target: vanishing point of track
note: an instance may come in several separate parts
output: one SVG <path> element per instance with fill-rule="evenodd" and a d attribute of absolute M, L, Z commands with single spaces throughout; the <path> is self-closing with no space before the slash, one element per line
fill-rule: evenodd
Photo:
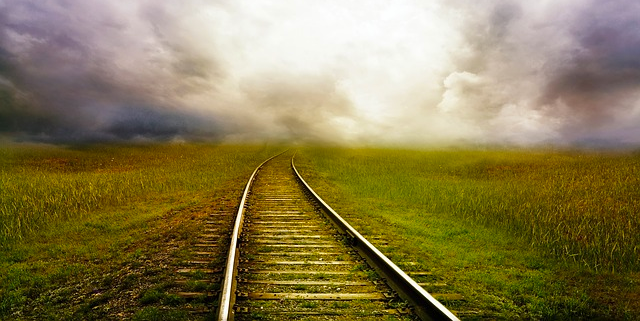
<path fill-rule="evenodd" d="M 218 305 L 217 320 L 296 320 L 300 319 L 313 320 L 393 319 L 402 320 L 457 320 L 457 318 L 367 241 L 313 192 L 295 169 L 291 153 L 285 152 L 266 161 L 257 168 L 246 185 L 235 220 L 229 243 L 229 250 Z"/>

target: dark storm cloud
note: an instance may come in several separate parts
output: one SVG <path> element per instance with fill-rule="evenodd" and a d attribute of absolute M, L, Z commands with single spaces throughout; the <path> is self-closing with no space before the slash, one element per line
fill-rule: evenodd
<path fill-rule="evenodd" d="M 22 130 L 26 128 L 40 129 L 48 127 L 51 125 L 49 119 L 37 111 L 32 110 L 29 102 L 22 98 L 14 88 L 5 83 L 0 79 L 0 134 L 13 133 L 17 130 Z"/>
<path fill-rule="evenodd" d="M 0 84 L 3 101 L 0 113 L 4 132 L 17 132 L 30 137 L 46 137 L 78 140 L 87 139 L 117 139 L 143 136 L 164 138 L 169 135 L 201 134 L 204 129 L 196 114 L 177 108 L 174 101 L 178 95 L 191 93 L 198 86 L 190 79 L 206 77 L 200 66 L 211 63 L 182 51 L 178 45 L 162 45 L 161 39 L 146 39 L 149 45 L 139 44 L 145 41 L 144 35 L 130 33 L 135 30 L 126 19 L 137 19 L 137 10 L 128 11 L 129 16 L 120 17 L 113 6 L 97 3 L 92 4 L 70 1 L 63 2 L 13 1 L 3 7 L 0 40 L 0 79 L 4 79 L 4 86 Z M 143 21 L 140 30 L 161 29 L 161 25 Z M 215 136 L 219 129 L 211 128 L 208 132 Z M 167 67 L 171 68 L 170 72 L 162 73 Z M 167 54 L 153 54 L 164 50 Z"/>
<path fill-rule="evenodd" d="M 615 121 L 617 117 L 637 107 L 640 90 L 640 4 L 636 1 L 606 1 L 591 3 L 579 11 L 570 30 L 579 45 L 575 54 L 558 66 L 558 70 L 545 89 L 544 100 L 549 101 L 561 101 L 565 103 L 574 117 L 578 118 L 577 126 L 604 126 Z M 577 130 L 572 126 L 570 130 Z"/>

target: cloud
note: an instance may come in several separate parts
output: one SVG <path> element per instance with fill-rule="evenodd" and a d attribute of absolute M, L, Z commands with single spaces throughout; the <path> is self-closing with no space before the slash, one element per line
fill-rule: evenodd
<path fill-rule="evenodd" d="M 474 5 L 459 2 L 453 5 L 463 13 L 465 25 L 462 29 L 468 48 L 463 55 L 458 55 L 457 70 L 445 79 L 445 93 L 439 106 L 443 111 L 460 110 L 460 119 L 472 119 L 473 124 L 482 128 L 482 138 L 498 142 L 506 141 L 527 143 L 569 143 L 597 137 L 613 144 L 620 141 L 626 131 L 631 138 L 634 125 L 625 126 L 625 131 L 614 130 L 619 133 L 617 139 L 606 133 L 622 126 L 621 117 L 636 117 L 631 121 L 640 124 L 640 119 L 632 112 L 637 107 L 639 90 L 638 81 L 639 50 L 640 12 L 639 5 L 630 0 L 600 2 L 592 1 L 531 2 L 517 1 L 481 1 Z"/>
<path fill-rule="evenodd" d="M 123 3 L 72 0 L 43 1 L 10 0 L 0 3 L 0 133 L 22 138 L 58 141 L 75 140 L 183 139 L 279 139 L 357 143 L 406 144 L 456 143 L 561 144 L 600 140 L 612 144 L 636 144 L 640 121 L 640 4 L 630 0 L 593 1 L 589 0 L 536 1 L 512 0 L 452 1 L 309 1 L 216 1 L 190 0 L 174 3 L 140 0 Z"/>
<path fill-rule="evenodd" d="M 618 118 L 633 115 L 633 111 L 637 106 L 640 88 L 640 3 L 629 1 L 609 1 L 602 3 L 592 3 L 579 10 L 574 24 L 569 30 L 578 44 L 575 53 L 568 57 L 549 80 L 544 88 L 543 102 L 563 102 L 574 120 L 567 130 L 572 131 L 585 132 L 584 128 L 619 127 Z M 639 124 L 640 119 L 634 118 Z"/>

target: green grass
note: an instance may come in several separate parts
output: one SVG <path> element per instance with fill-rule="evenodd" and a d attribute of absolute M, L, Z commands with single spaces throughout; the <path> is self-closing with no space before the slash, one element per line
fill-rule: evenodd
<path fill-rule="evenodd" d="M 431 270 L 438 279 L 421 281 L 447 283 L 446 293 L 461 293 L 466 300 L 445 303 L 452 310 L 481 310 L 498 319 L 638 319 L 640 296 L 638 214 L 640 210 L 640 155 L 545 151 L 419 151 L 376 149 L 305 148 L 298 155 L 299 167 L 319 193 L 366 236 L 381 236 L 389 245 L 382 251 L 406 269 Z M 142 320 L 163 319 L 162 307 L 182 304 L 181 300 L 159 288 L 173 270 L 167 253 L 179 260 L 181 252 L 170 244 L 184 244 L 198 227 L 194 217 L 207 217 L 202 205 L 214 211 L 215 199 L 239 191 L 256 165 L 277 151 L 278 147 L 195 144 L 118 146 L 114 145 L 62 147 L 26 144 L 7 144 L 0 146 L 0 319 L 104 319 L 119 316 Z M 179 311 L 165 315 L 178 320 L 187 317 Z"/>
<path fill-rule="evenodd" d="M 0 280 L 0 319 L 97 319 L 114 318 L 155 319 L 158 305 L 170 306 L 182 304 L 181 298 L 154 287 L 172 277 L 182 250 L 175 246 L 187 244 L 209 213 L 228 205 L 216 204 L 216 199 L 223 199 L 230 194 L 240 196 L 243 184 L 257 165 L 281 149 L 275 146 L 237 146 L 205 144 L 60 147 L 52 146 L 15 144 L 0 147 Z M 170 318 L 182 319 L 178 312 Z"/>
<path fill-rule="evenodd" d="M 513 151 L 439 151 L 423 152 L 384 150 L 318 150 L 308 156 L 321 171 L 327 171 L 328 179 L 349 190 L 358 198 L 393 202 L 393 206 L 405 206 L 431 213 L 446 213 L 494 227 L 513 235 L 517 235 L 537 247 L 541 247 L 564 259 L 577 262 L 595 270 L 640 270 L 640 221 L 637 216 L 640 211 L 640 155 Z M 468 233 L 467 230 L 447 233 Z"/>
<path fill-rule="evenodd" d="M 435 150 L 431 151 L 376 149 L 309 148 L 298 152 L 299 167 L 322 197 L 366 236 L 381 236 L 390 243 L 383 251 L 395 262 L 412 261 L 422 269 L 429 267 L 453 287 L 447 290 L 463 294 L 467 302 L 449 302 L 452 309 L 478 309 L 495 313 L 497 318 L 516 319 L 555 319 L 628 318 L 640 311 L 637 302 L 640 292 L 640 218 L 640 154 L 556 151 L 500 150 Z"/>
<path fill-rule="evenodd" d="M 245 146 L 178 144 L 170 145 L 116 146 L 111 145 L 65 148 L 43 145 L 18 145 L 0 146 L 0 241 L 9 241 L 22 238 L 51 224 L 86 217 L 95 211 L 109 207 L 161 198 L 191 197 L 195 194 L 202 195 L 213 190 L 221 182 L 239 174 L 238 170 L 247 171 L 258 160 L 269 156 L 268 150 L 260 146 Z M 97 225 L 97 229 L 109 227 Z"/>

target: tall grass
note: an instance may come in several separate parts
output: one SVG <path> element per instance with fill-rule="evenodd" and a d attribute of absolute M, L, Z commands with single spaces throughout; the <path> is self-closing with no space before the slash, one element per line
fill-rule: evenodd
<path fill-rule="evenodd" d="M 608 154 L 602 153 L 542 151 L 413 151 L 374 149 L 348 149 L 306 148 L 302 154 L 328 179 L 361 200 L 374 199 L 384 201 L 400 208 L 410 208 L 469 220 L 509 232 L 558 257 L 581 264 L 595 270 L 640 270 L 640 154 Z"/>
<path fill-rule="evenodd" d="M 262 146 L 239 146 L 195 144 L 120 146 L 92 146 L 73 149 L 49 146 L 11 145 L 0 147 L 0 241 L 17 240 L 56 222 L 81 218 L 98 209 L 162 197 L 177 197 L 191 193 L 206 193 L 225 180 L 249 172 L 275 149 Z"/>

